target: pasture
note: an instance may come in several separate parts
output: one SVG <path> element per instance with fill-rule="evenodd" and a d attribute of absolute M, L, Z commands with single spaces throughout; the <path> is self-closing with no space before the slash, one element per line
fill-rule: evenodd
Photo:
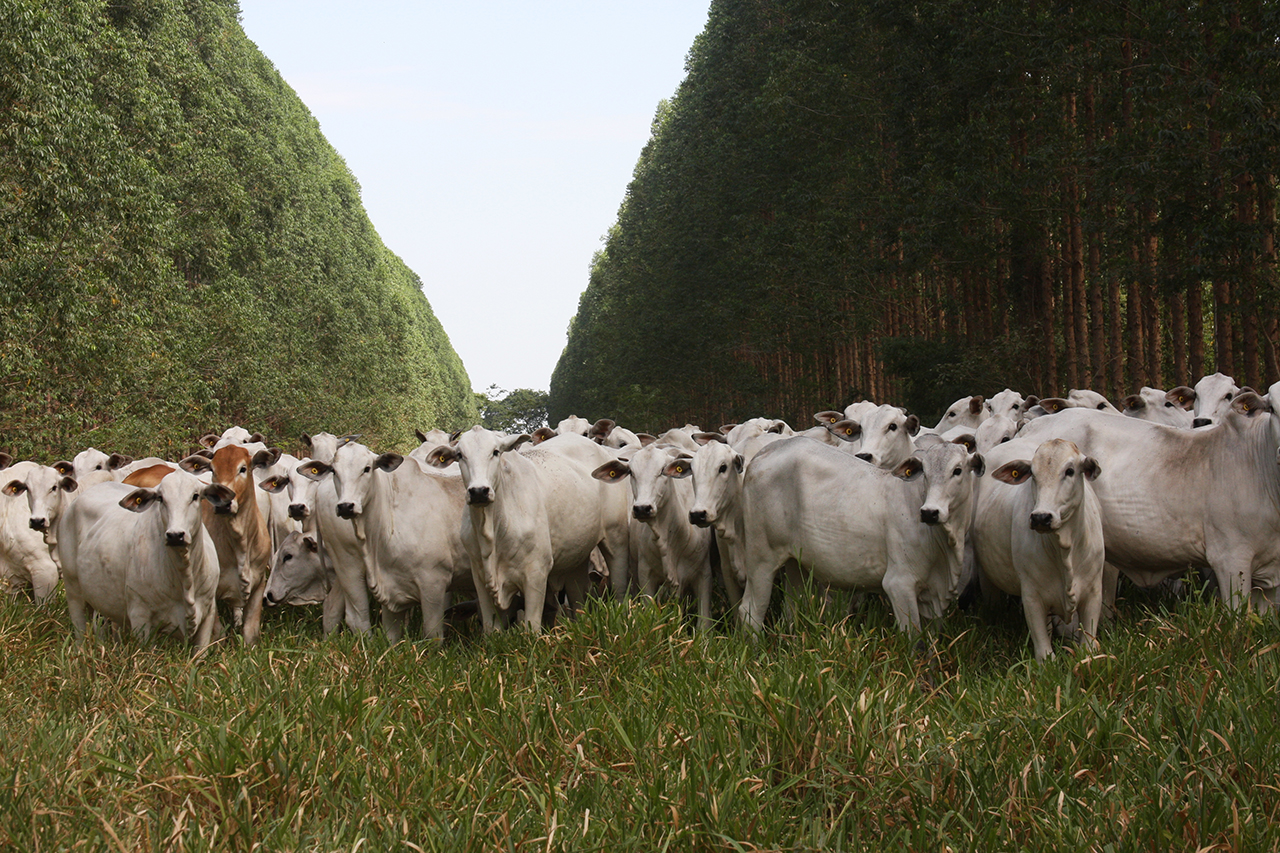
<path fill-rule="evenodd" d="M 917 641 L 898 634 L 887 606 L 875 599 L 854 617 L 840 618 L 811 595 L 790 627 L 772 624 L 756 642 L 728 623 L 697 637 L 674 604 L 592 602 L 581 618 L 536 637 L 518 631 L 481 638 L 472 623 L 451 629 L 443 646 L 418 640 L 390 647 L 380 633 L 321 640 L 315 612 L 270 612 L 256 649 L 225 638 L 193 662 L 190 647 L 173 640 L 146 647 L 98 629 L 83 647 L 73 640 L 61 592 L 45 606 L 1 600 L 0 846 L 25 850 L 985 850 L 1280 850 L 1280 621 L 1228 611 L 1215 601 L 1123 598 L 1118 622 L 1104 630 L 1100 656 L 1068 651 L 1036 664 L 1020 609 L 952 612 Z"/>

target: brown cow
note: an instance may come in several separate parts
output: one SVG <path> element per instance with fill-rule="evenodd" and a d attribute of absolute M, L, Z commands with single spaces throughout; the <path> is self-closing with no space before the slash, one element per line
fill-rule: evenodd
<path fill-rule="evenodd" d="M 281 452 L 277 449 L 264 449 L 253 452 L 241 445 L 227 445 L 217 450 L 210 459 L 196 455 L 183 459 L 179 466 L 190 473 L 212 472 L 213 483 L 228 487 L 236 496 L 227 504 L 205 505 L 204 522 L 216 546 L 220 567 L 218 597 L 231 604 L 237 625 L 242 623 L 245 645 L 255 645 L 260 635 L 263 598 L 271 561 L 271 540 L 267 524 L 257 505 L 257 486 L 252 475 L 253 469 L 272 465 Z"/>

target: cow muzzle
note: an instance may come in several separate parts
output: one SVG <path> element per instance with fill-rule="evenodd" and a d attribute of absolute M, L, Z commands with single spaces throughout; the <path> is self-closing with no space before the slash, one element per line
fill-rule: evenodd
<path fill-rule="evenodd" d="M 172 547 L 182 547 L 188 545 L 188 539 L 186 531 L 166 531 L 166 545 Z"/>
<path fill-rule="evenodd" d="M 479 486 L 475 487 L 470 487 L 467 492 L 467 504 L 475 506 L 483 506 L 488 505 L 493 502 L 492 489 L 486 486 Z"/>
<path fill-rule="evenodd" d="M 343 502 L 336 505 L 336 513 L 340 518 L 349 520 L 355 517 L 356 513 L 354 503 L 350 502 Z"/>
<path fill-rule="evenodd" d="M 304 504 L 290 504 L 288 508 L 288 515 L 291 519 L 300 521 L 305 519 L 308 515 L 308 507 Z"/>
<path fill-rule="evenodd" d="M 707 510 L 694 510 L 689 513 L 690 523 L 696 526 L 705 528 L 710 525 Z"/>
<path fill-rule="evenodd" d="M 1053 528 L 1054 517 L 1051 513 L 1043 512 L 1035 512 L 1030 515 L 1030 526 L 1033 531 L 1040 532 L 1050 532 Z"/>
<path fill-rule="evenodd" d="M 1212 424 L 1212 420 L 1208 418 L 1194 418 L 1192 424 L 1193 429 L 1208 426 Z"/>
<path fill-rule="evenodd" d="M 855 457 L 868 463 L 872 463 L 873 461 L 872 455 L 869 453 L 856 453 Z"/>
<path fill-rule="evenodd" d="M 48 528 L 48 522 L 47 518 L 38 518 L 32 517 L 29 521 L 29 528 L 36 531 L 46 531 Z"/>
<path fill-rule="evenodd" d="M 652 504 L 645 504 L 643 505 L 633 505 L 632 510 L 633 517 L 637 520 L 643 521 L 650 520 L 656 517 L 656 510 Z"/>
<path fill-rule="evenodd" d="M 939 508 L 934 508 L 922 507 L 920 511 L 921 521 L 926 524 L 931 525 L 939 523 L 941 514 Z"/>

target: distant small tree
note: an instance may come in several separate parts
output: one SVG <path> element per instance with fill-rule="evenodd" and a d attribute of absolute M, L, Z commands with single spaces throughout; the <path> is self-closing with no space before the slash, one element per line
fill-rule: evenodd
<path fill-rule="evenodd" d="M 486 428 L 514 434 L 527 433 L 548 425 L 548 392 L 529 389 L 518 389 L 508 392 L 494 384 L 482 392 L 475 392 L 476 405 L 480 415 L 482 425 Z"/>

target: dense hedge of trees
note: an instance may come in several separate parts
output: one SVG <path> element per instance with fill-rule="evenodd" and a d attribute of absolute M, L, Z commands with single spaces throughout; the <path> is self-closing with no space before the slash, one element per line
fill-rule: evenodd
<path fill-rule="evenodd" d="M 413 428 L 459 428 L 477 417 L 468 377 L 411 271 L 380 242 L 361 205 L 359 187 L 304 105 L 242 31 L 236 0 L 0 0 L 0 446 L 17 456 L 57 457 L 89 444 L 136 454 L 182 452 L 201 433 L 237 422 L 288 439 L 303 431 L 363 432 L 368 440 L 388 445 L 412 444 Z"/>
<path fill-rule="evenodd" d="M 935 412 L 960 393 L 1012 387 L 1044 396 L 1089 386 L 1115 397 L 1147 384 L 1166 388 L 1218 369 L 1252 385 L 1280 379 L 1277 361 L 1276 172 L 1280 157 L 1280 4 L 1257 1 L 1171 3 L 1146 0 L 1101 4 L 868 0 L 713 0 L 707 26 L 690 51 L 685 82 L 659 110 L 615 225 L 598 255 L 550 388 L 552 422 L 570 412 L 650 429 L 687 421 L 710 425 L 766 413 L 808 426 L 810 412 L 866 397 Z"/>

